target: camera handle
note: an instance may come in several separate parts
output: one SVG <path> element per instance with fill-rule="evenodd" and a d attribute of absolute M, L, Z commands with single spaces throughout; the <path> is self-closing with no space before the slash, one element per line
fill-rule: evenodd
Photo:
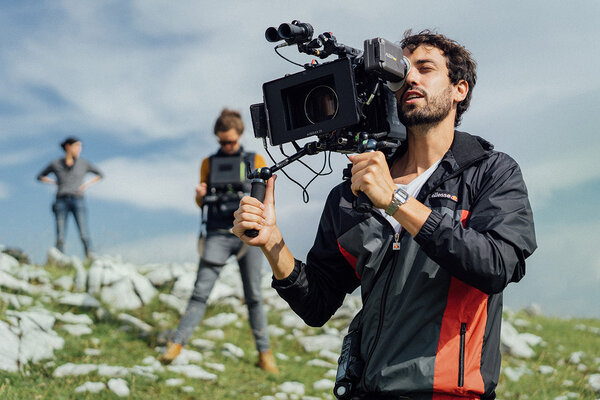
<path fill-rule="evenodd" d="M 247 179 L 251 180 L 251 196 L 262 202 L 264 201 L 267 180 L 272 177 L 273 173 L 306 155 L 313 155 L 325 150 L 319 146 L 320 142 L 316 141 L 308 143 L 299 151 L 271 167 L 267 167 L 259 168 L 247 174 Z M 252 238 L 258 236 L 259 231 L 255 229 L 251 229 L 244 232 L 245 235 Z M 247 163 L 247 170 L 250 171 L 251 167 Z"/>
<path fill-rule="evenodd" d="M 356 205 L 355 209 L 361 213 L 365 213 L 369 212 L 373 209 L 373 205 L 371 201 L 368 197 L 364 192 L 360 191 L 358 194 L 358 197 L 356 201 Z M 377 150 L 377 146 L 378 142 L 374 139 L 368 139 L 366 134 L 361 134 L 366 136 L 358 145 L 358 150 L 360 153 L 373 152 Z M 352 164 L 350 164 L 349 167 L 350 169 Z"/>

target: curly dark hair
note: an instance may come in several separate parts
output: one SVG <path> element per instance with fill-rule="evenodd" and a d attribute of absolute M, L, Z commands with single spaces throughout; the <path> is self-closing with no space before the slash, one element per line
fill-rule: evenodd
<path fill-rule="evenodd" d="M 239 135 L 242 135 L 244 128 L 244 122 L 243 124 L 241 113 L 237 111 L 225 108 L 221 112 L 220 116 L 217 119 L 214 126 L 214 133 L 216 136 L 218 132 L 225 132 L 231 129 L 235 129 Z"/>
<path fill-rule="evenodd" d="M 452 84 L 457 85 L 462 79 L 468 83 L 469 89 L 467 94 L 464 100 L 458 103 L 454 125 L 458 126 L 461 121 L 462 115 L 469 107 L 473 89 L 476 83 L 476 63 L 469 51 L 455 41 L 441 34 L 436 33 L 429 30 L 424 30 L 414 35 L 411 30 L 407 30 L 401 42 L 401 47 L 407 49 L 412 53 L 415 49 L 421 45 L 427 45 L 435 47 L 442 51 L 447 61 L 447 67 L 449 71 L 449 78 Z"/>

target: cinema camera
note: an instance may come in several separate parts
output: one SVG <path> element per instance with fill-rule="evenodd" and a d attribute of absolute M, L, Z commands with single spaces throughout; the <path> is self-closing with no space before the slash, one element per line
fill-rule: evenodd
<path fill-rule="evenodd" d="M 248 178 L 252 180 L 252 196 L 262 201 L 267 180 L 278 170 L 306 155 L 311 155 L 326 151 L 351 153 L 380 150 L 389 154 L 405 138 L 406 132 L 397 115 L 396 101 L 393 91 L 401 87 L 410 68 L 410 63 L 403 55 L 402 48 L 382 38 L 365 40 L 363 51 L 339 43 L 330 32 L 326 32 L 313 39 L 313 26 L 296 20 L 289 23 L 283 23 L 277 28 L 271 27 L 266 30 L 265 35 L 268 42 L 283 42 L 275 46 L 275 51 L 281 56 L 277 49 L 287 46 L 296 45 L 299 52 L 325 59 L 332 55 L 338 55 L 336 60 L 320 64 L 315 60 L 311 63 L 303 65 L 304 70 L 263 84 L 263 103 L 255 104 L 250 107 L 255 137 L 262 139 L 267 150 L 266 138 L 274 147 L 291 141 L 297 152 L 271 167 L 259 169 L 249 174 Z M 305 144 L 302 148 L 294 141 L 306 138 L 315 135 L 318 140 Z M 256 236 L 258 232 L 248 231 L 249 236 Z M 349 178 L 349 171 L 345 170 L 344 177 Z"/>
<path fill-rule="evenodd" d="M 238 207 L 239 201 L 245 194 L 249 192 L 249 185 L 245 183 L 246 167 L 241 156 L 228 156 L 224 157 L 214 156 L 210 160 L 209 185 L 207 194 L 203 199 L 205 205 L 216 204 L 218 211 L 224 215 L 232 214 Z"/>

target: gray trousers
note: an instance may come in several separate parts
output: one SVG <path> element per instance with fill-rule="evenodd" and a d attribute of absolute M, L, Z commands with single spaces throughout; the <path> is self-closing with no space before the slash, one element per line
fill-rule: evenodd
<path fill-rule="evenodd" d="M 206 309 L 206 303 L 212 289 L 227 259 L 232 255 L 237 255 L 242 248 L 243 243 L 231 233 L 216 231 L 209 231 L 205 240 L 203 253 L 199 265 L 194 289 L 184 314 L 172 339 L 174 343 L 186 344 L 193 332 L 204 316 Z M 256 344 L 257 350 L 261 352 L 269 349 L 269 339 L 267 329 L 266 315 L 263 309 L 261 287 L 262 264 L 264 256 L 259 248 L 250 247 L 245 249 L 245 253 L 238 261 L 243 287 L 245 299 L 249 314 L 249 321 Z"/>

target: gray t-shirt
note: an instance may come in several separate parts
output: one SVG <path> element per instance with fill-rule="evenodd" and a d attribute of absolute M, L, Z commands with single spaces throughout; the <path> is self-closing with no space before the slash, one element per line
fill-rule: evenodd
<path fill-rule="evenodd" d="M 102 177 L 100 170 L 86 160 L 81 158 L 76 159 L 72 166 L 67 166 L 63 157 L 53 161 L 37 175 L 37 179 L 40 180 L 51 173 L 55 174 L 58 186 L 57 197 L 66 196 L 81 196 L 82 194 L 78 191 L 79 187 L 83 184 L 86 173 L 92 173 Z"/>

